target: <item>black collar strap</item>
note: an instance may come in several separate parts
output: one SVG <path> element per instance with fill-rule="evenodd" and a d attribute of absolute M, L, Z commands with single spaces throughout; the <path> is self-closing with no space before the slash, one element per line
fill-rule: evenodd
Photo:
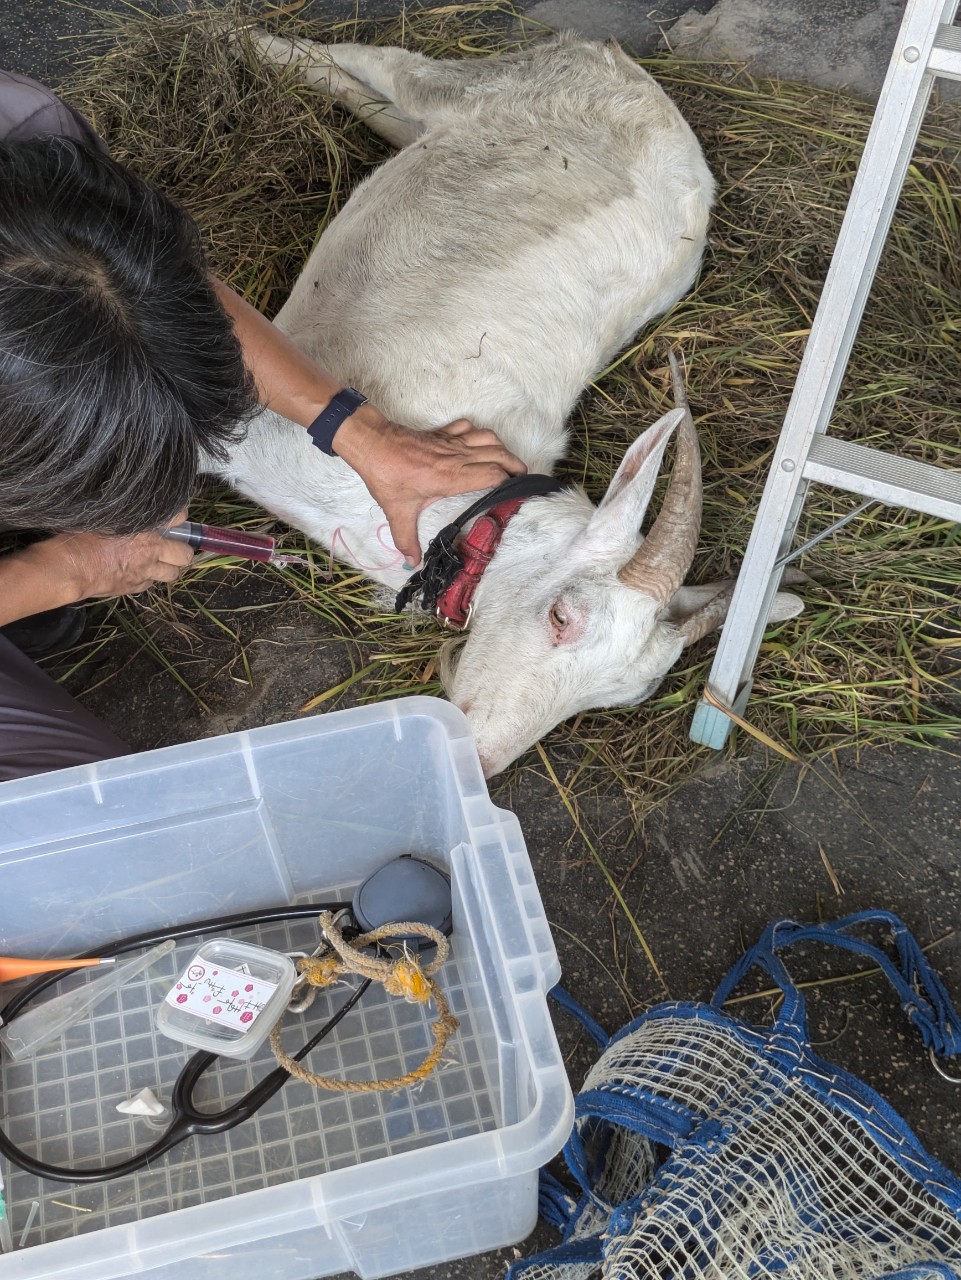
<path fill-rule="evenodd" d="M 395 612 L 401 612 L 419 592 L 420 608 L 433 613 L 439 596 L 449 588 L 462 565 L 461 558 L 454 546 L 455 541 L 469 521 L 505 501 L 545 495 L 559 491 L 564 487 L 555 477 L 539 474 L 527 474 L 509 479 L 474 503 L 453 522 L 441 530 L 430 543 L 424 556 L 422 566 L 410 577 L 396 597 Z"/>

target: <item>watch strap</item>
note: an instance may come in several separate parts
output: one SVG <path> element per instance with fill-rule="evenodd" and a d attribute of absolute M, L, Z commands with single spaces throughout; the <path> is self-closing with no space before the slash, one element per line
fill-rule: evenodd
<path fill-rule="evenodd" d="M 352 387 L 345 387 L 335 395 L 306 430 L 314 445 L 330 456 L 336 456 L 333 444 L 334 436 L 342 423 L 367 401 L 367 397 Z"/>

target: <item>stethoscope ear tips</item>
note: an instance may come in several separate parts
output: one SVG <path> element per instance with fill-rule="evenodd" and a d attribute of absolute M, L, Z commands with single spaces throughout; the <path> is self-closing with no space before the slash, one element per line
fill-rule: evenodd
<path fill-rule="evenodd" d="M 403 855 L 392 860 L 371 874 L 356 890 L 352 904 L 352 911 L 357 925 L 364 933 L 393 922 L 411 921 L 431 925 L 448 937 L 452 929 L 452 904 L 450 879 L 445 873 L 430 863 L 410 855 Z M 417 935 L 398 934 L 397 941 L 416 951 L 433 946 L 429 940 Z"/>

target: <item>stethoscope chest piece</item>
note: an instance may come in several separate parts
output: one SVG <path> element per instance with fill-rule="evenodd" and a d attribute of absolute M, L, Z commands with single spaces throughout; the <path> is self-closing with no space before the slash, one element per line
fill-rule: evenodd
<path fill-rule="evenodd" d="M 391 922 L 408 920 L 430 925 L 446 935 L 450 934 L 452 926 L 451 880 L 435 866 L 411 855 L 403 855 L 392 860 L 371 874 L 356 890 L 352 904 L 352 911 L 356 924 L 365 933 Z M 433 944 L 418 935 L 398 934 L 397 941 L 416 951 Z"/>

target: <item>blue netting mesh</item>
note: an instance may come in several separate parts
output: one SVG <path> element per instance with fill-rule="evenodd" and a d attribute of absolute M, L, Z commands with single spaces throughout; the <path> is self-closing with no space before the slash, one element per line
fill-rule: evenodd
<path fill-rule="evenodd" d="M 612 1037 L 577 1098 L 575 1127 L 564 1153 L 581 1195 L 572 1197 L 553 1177 L 544 1180 L 542 1206 L 564 1235 L 561 1246 L 512 1266 L 509 1280 L 712 1280 L 772 1276 L 795 1280 L 961 1280 L 961 1182 L 926 1152 L 896 1111 L 857 1078 L 820 1060 L 810 1048 L 804 1001 L 778 953 L 798 942 L 819 942 L 870 957 L 890 980 L 909 1018 L 935 1056 L 961 1054 L 961 1022 L 943 985 L 904 923 L 888 912 L 864 912 L 822 926 L 776 921 L 724 979 L 710 1004 L 661 1004 Z M 752 967 L 767 972 L 784 994 L 773 1026 L 758 1029 L 723 1012 L 722 1004 Z M 896 958 L 859 935 L 865 925 L 882 926 Z"/>

